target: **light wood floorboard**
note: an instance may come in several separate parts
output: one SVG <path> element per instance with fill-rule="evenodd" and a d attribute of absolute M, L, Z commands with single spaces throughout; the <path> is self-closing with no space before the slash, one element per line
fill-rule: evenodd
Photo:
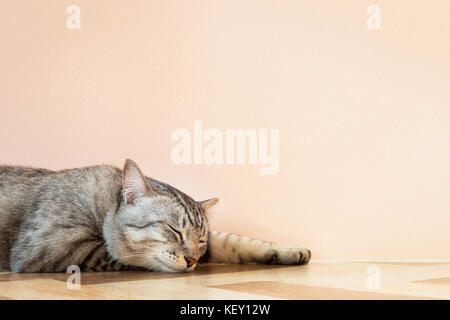
<path fill-rule="evenodd" d="M 305 266 L 218 265 L 202 265 L 195 272 L 186 274 L 163 274 L 147 272 L 132 272 L 82 273 L 80 289 L 69 289 L 66 283 L 71 274 L 24 274 L 0 273 L 0 299 L 170 299 L 344 299 L 450 299 L 450 263 L 384 263 L 336 262 L 330 263 L 312 262 Z M 371 277 L 378 277 L 379 281 L 367 281 Z"/>

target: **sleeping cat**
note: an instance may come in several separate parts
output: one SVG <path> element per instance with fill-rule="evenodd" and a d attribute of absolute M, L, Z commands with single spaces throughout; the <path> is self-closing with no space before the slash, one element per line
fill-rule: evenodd
<path fill-rule="evenodd" d="M 13 272 L 65 272 L 70 265 L 78 265 L 82 271 L 99 271 L 141 269 L 166 272 L 189 272 L 194 270 L 200 258 L 201 262 L 230 263 L 307 264 L 312 254 L 307 249 L 281 246 L 232 234 L 209 231 L 206 210 L 218 202 L 216 198 L 198 202 L 171 186 L 144 176 L 135 162 L 127 160 L 123 170 L 105 165 L 59 171 L 8 166 L 0 166 L 0 270 L 9 270 Z"/>

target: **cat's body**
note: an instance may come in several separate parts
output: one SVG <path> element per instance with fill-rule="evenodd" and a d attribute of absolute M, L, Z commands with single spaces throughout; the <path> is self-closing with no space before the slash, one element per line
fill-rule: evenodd
<path fill-rule="evenodd" d="M 0 166 L 0 270 L 10 270 L 14 272 L 65 272 L 70 265 L 78 265 L 82 271 L 126 270 L 132 268 L 140 268 L 171 272 L 192 271 L 201 257 L 210 262 L 303 264 L 309 262 L 310 254 L 308 249 L 280 247 L 274 244 L 223 233 L 209 232 L 205 209 L 216 203 L 217 198 L 199 203 L 178 190 L 164 183 L 144 177 L 135 163 L 128 160 L 123 170 L 107 165 L 57 171 L 7 166 Z"/>

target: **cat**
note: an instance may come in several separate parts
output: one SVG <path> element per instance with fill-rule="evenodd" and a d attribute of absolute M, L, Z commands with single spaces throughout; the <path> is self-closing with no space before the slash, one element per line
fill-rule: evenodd
<path fill-rule="evenodd" d="M 218 202 L 217 198 L 197 202 L 182 192 L 165 183 L 146 177 L 134 161 L 126 160 L 123 170 L 109 165 L 96 166 L 58 171 L 12 166 L 0 166 L 0 270 L 15 272 L 65 272 L 70 265 L 78 265 L 81 271 L 146 270 L 166 272 L 191 272 L 201 262 L 224 263 L 303 264 L 309 263 L 311 253 L 308 249 L 282 246 L 233 234 L 209 231 L 206 211 Z"/>

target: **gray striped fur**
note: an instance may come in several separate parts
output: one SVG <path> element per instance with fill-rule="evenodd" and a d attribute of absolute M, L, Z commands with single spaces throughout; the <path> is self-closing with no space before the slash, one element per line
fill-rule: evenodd
<path fill-rule="evenodd" d="M 10 270 L 14 272 L 65 272 L 70 265 L 78 265 L 82 271 L 104 271 L 138 269 L 169 272 L 188 272 L 194 270 L 200 257 L 205 261 L 243 263 L 306 263 L 311 255 L 307 249 L 291 249 L 274 246 L 242 237 L 240 245 L 235 234 L 225 242 L 225 236 L 209 231 L 205 210 L 216 203 L 217 198 L 198 203 L 182 192 L 162 182 L 145 177 L 133 161 L 127 160 L 123 170 L 107 165 L 57 171 L 0 165 L 0 270 Z"/>

